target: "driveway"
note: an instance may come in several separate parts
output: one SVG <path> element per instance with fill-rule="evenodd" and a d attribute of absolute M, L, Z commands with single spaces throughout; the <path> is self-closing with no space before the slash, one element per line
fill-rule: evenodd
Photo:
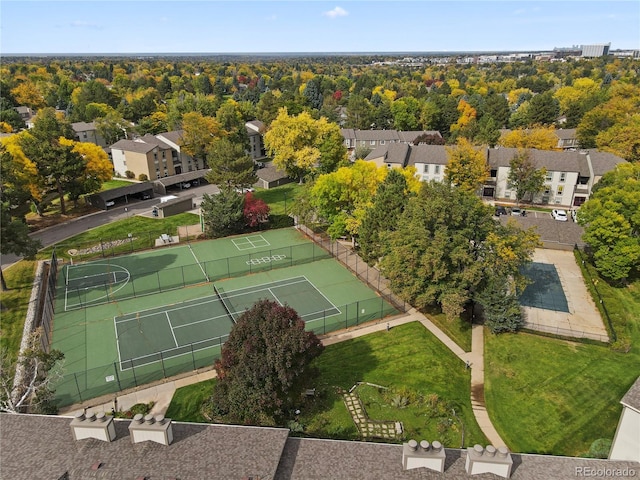
<path fill-rule="evenodd" d="M 140 201 L 135 200 L 125 205 L 119 205 L 108 210 L 94 213 L 67 221 L 51 227 L 34 232 L 30 236 L 41 241 L 43 247 L 49 246 L 90 229 L 139 214 L 150 212 L 153 206 L 159 202 L 159 197 Z M 216 185 L 207 184 L 197 187 L 170 193 L 179 197 L 195 194 L 195 204 L 200 206 L 203 194 L 216 194 L 220 192 Z M 15 255 L 8 254 L 1 256 L 0 263 L 3 270 L 22 258 Z"/>
<path fill-rule="evenodd" d="M 552 218 L 550 213 L 538 212 L 527 210 L 525 217 L 508 215 L 499 217 L 502 223 L 506 223 L 508 219 L 513 219 L 524 228 L 529 228 L 534 227 L 541 239 L 548 247 L 553 248 L 553 244 L 559 244 L 568 249 L 576 244 L 583 245 L 582 236 L 585 230 L 581 226 L 571 220 L 564 222 L 558 221 Z"/>

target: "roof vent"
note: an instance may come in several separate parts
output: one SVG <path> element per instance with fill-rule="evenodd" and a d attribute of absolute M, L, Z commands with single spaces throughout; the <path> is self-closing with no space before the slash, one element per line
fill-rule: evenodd
<path fill-rule="evenodd" d="M 444 472 L 445 460 L 446 454 L 440 442 L 435 441 L 430 444 L 427 440 L 423 440 L 419 443 L 415 440 L 410 440 L 403 445 L 403 470 L 419 468 L 425 468 L 443 473 Z"/>
<path fill-rule="evenodd" d="M 491 473 L 506 478 L 510 478 L 513 461 L 508 449 L 503 446 L 497 449 L 493 445 L 489 445 L 485 448 L 477 444 L 467 449 L 467 456 L 465 464 L 465 469 L 468 474 L 472 475 L 484 473 Z"/>

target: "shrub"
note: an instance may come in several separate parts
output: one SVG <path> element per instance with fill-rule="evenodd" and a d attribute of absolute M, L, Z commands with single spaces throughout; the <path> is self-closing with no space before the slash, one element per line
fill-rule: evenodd
<path fill-rule="evenodd" d="M 129 170 L 128 169 L 125 173 L 126 178 L 130 179 L 134 179 L 135 177 L 135 173 Z"/>
<path fill-rule="evenodd" d="M 148 179 L 149 179 L 147 175 L 143 173 L 142 173 L 138 176 L 138 180 L 141 181 L 148 181 Z"/>

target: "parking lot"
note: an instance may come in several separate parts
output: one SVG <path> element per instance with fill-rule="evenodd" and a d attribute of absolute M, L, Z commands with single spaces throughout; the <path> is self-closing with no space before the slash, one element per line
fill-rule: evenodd
<path fill-rule="evenodd" d="M 528 228 L 535 227 L 544 244 L 545 248 L 572 249 L 576 243 L 580 246 L 584 245 L 581 237 L 585 229 L 570 219 L 564 222 L 553 219 L 550 213 L 526 210 L 526 216 L 516 216 L 508 215 L 500 216 L 500 221 L 506 223 L 508 219 L 512 219 L 516 221 L 524 228 Z"/>

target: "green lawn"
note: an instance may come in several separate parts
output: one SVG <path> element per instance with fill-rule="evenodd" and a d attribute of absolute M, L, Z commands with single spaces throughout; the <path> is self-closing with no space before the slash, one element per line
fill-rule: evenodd
<path fill-rule="evenodd" d="M 204 423 L 208 422 L 201 412 L 201 407 L 203 403 L 210 398 L 217 379 L 212 379 L 177 389 L 173 397 L 165 416 L 172 419 L 187 422 Z"/>
<path fill-rule="evenodd" d="M 27 311 L 35 272 L 36 262 L 23 260 L 3 271 L 3 274 L 9 290 L 2 292 L 1 304 L 2 306 L 2 312 L 0 318 L 0 345 L 2 349 L 6 349 L 10 356 L 16 358 L 19 351 Z"/>
<path fill-rule="evenodd" d="M 593 441 L 599 438 L 613 438 L 621 411 L 620 400 L 640 374 L 640 280 L 624 288 L 614 288 L 601 279 L 597 283 L 611 316 L 617 318 L 618 328 L 625 328 L 631 339 L 632 345 L 629 353 L 619 353 L 608 347 L 576 343 L 526 334 L 485 335 L 485 397 L 492 421 L 502 437 L 511 449 L 518 452 L 549 453 L 564 455 L 580 455 L 586 452 Z"/>
<path fill-rule="evenodd" d="M 283 215 L 291 212 L 291 207 L 293 206 L 295 197 L 302 186 L 297 183 L 292 183 L 269 189 L 260 189 L 254 192 L 254 196 L 261 199 L 270 206 L 270 215 Z"/>
<path fill-rule="evenodd" d="M 315 362 L 320 374 L 315 386 L 317 396 L 301 400 L 299 421 L 305 428 L 305 434 L 312 437 L 344 439 L 359 439 L 358 433 L 339 393 L 348 390 L 357 382 L 362 381 L 388 387 L 390 391 L 380 390 L 376 387 L 360 386 L 357 390 L 371 418 L 377 420 L 403 421 L 407 438 L 438 440 L 451 447 L 461 447 L 461 423 L 449 414 L 453 408 L 464 424 L 465 445 L 486 444 L 486 440 L 475 420 L 470 405 L 470 376 L 462 361 L 456 357 L 417 321 L 382 332 L 372 334 L 329 346 Z M 181 421 L 196 418 L 201 394 L 207 395 L 208 386 L 193 385 L 179 390 L 172 401 L 167 416 Z M 390 400 L 395 395 L 407 396 L 410 400 L 405 409 L 391 406 Z"/>
<path fill-rule="evenodd" d="M 105 242 L 112 240 L 127 239 L 130 232 L 134 239 L 131 243 L 127 242 L 121 247 L 115 249 L 115 253 L 129 253 L 131 249 L 138 250 L 152 247 L 156 238 L 163 233 L 176 234 L 178 226 L 196 224 L 199 220 L 199 216 L 189 213 L 183 213 L 171 217 L 160 219 L 135 216 L 97 227 L 65 240 L 56 246 L 56 251 L 60 257 L 68 257 L 67 250 L 72 249 L 79 249 L 88 248 L 100 244 L 101 240 Z M 39 253 L 39 258 L 49 258 L 53 247 L 48 247 Z M 81 260 L 88 260 L 89 256 L 84 256 Z M 97 253 L 93 256 L 99 257 L 101 253 Z"/>
<path fill-rule="evenodd" d="M 470 321 L 466 319 L 468 313 L 464 312 L 459 318 L 452 320 L 447 319 L 445 314 L 442 313 L 439 307 L 432 307 L 423 312 L 430 320 L 466 352 L 470 352 L 472 343 L 472 325 Z"/>

